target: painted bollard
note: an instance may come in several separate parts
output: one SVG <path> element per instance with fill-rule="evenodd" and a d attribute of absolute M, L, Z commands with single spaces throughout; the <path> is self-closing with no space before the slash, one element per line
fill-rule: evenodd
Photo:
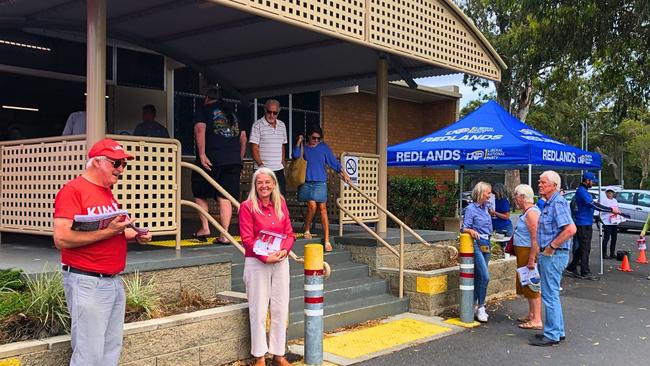
<path fill-rule="evenodd" d="M 305 341 L 304 352 L 304 365 L 320 366 L 323 362 L 323 337 L 324 287 L 323 283 L 324 275 L 323 245 L 319 244 L 305 244 L 304 279 L 304 337 Z"/>
<path fill-rule="evenodd" d="M 474 249 L 473 240 L 469 234 L 464 233 L 460 235 L 459 255 L 460 263 L 460 276 L 459 280 L 460 288 L 460 320 L 465 323 L 472 323 L 474 320 Z"/>

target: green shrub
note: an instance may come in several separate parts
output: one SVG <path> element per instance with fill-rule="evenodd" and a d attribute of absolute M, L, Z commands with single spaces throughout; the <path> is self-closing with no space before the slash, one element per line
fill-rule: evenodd
<path fill-rule="evenodd" d="M 0 319 L 2 319 L 13 314 L 18 313 L 24 311 L 28 300 L 26 295 L 20 292 L 14 291 L 8 291 L 0 294 Z"/>
<path fill-rule="evenodd" d="M 412 228 L 417 229 L 440 229 L 442 224 L 439 219 L 441 217 L 454 216 L 457 204 L 458 196 L 458 185 L 451 183 L 446 184 L 441 188 L 433 179 L 428 178 L 401 176 L 390 177 L 389 183 L 388 202 L 388 209 L 399 218 Z M 389 220 L 389 225 L 396 226 L 393 222 Z"/>
<path fill-rule="evenodd" d="M 23 280 L 23 274 L 22 270 L 18 269 L 5 269 L 0 271 L 0 293 L 11 291 L 21 291 L 25 288 L 25 284 Z"/>
<path fill-rule="evenodd" d="M 155 276 L 152 276 L 145 284 L 138 270 L 131 276 L 124 277 L 123 280 L 126 292 L 126 310 L 127 314 L 132 313 L 144 313 L 149 318 L 154 317 L 160 310 L 160 306 L 161 300 L 155 289 Z"/>
<path fill-rule="evenodd" d="M 36 333 L 40 337 L 44 337 L 62 334 L 69 332 L 70 328 L 70 318 L 66 303 L 64 292 L 62 273 L 56 270 L 51 272 L 38 274 L 27 278 L 26 283 L 27 308 L 24 310 L 27 316 L 36 320 L 40 328 Z"/>

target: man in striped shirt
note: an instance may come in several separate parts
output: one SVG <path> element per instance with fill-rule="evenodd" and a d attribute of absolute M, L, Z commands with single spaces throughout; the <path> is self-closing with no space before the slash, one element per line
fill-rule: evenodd
<path fill-rule="evenodd" d="M 286 195 L 286 182 L 284 173 L 285 149 L 284 145 L 288 143 L 287 133 L 285 125 L 282 121 L 277 118 L 281 108 L 280 103 L 274 99 L 270 99 L 265 102 L 264 109 L 264 116 L 253 123 L 251 131 L 251 135 L 249 140 L 253 157 L 255 164 L 255 170 L 259 167 L 265 167 L 273 170 L 277 178 L 279 187 L 282 194 Z"/>

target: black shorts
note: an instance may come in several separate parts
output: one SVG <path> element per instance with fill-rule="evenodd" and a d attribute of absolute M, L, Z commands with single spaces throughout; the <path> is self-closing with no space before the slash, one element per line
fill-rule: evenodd
<path fill-rule="evenodd" d="M 195 164 L 201 168 L 230 194 L 237 200 L 240 201 L 240 179 L 242 166 L 238 164 L 219 166 L 213 166 L 210 172 L 205 170 L 200 163 Z M 209 183 L 197 172 L 192 172 L 192 191 L 195 198 L 201 198 L 205 199 L 212 198 L 226 198 Z"/>

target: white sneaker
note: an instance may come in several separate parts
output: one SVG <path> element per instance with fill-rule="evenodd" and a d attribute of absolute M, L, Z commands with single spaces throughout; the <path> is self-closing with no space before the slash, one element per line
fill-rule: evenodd
<path fill-rule="evenodd" d="M 488 322 L 488 314 L 487 314 L 484 306 L 482 306 L 478 308 L 476 316 L 478 321 L 482 323 L 484 323 Z"/>

